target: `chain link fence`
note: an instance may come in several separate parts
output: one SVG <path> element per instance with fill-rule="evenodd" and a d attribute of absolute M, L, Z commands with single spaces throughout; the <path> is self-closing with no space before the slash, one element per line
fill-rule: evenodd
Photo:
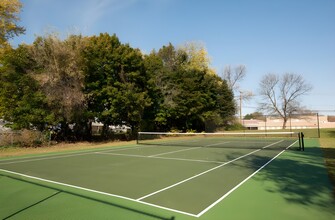
<path fill-rule="evenodd" d="M 12 131 L 8 130 L 6 131 L 0 131 L 0 147 L 8 147 L 12 146 L 27 147 L 36 147 L 44 145 L 50 145 L 50 132 L 43 132 L 32 130 Z"/>
<path fill-rule="evenodd" d="M 333 116 L 321 115 L 314 113 L 310 114 L 298 114 L 290 115 L 287 119 L 286 124 L 281 117 L 273 115 L 262 115 L 254 118 L 244 119 L 240 122 L 246 130 L 250 130 L 271 131 L 277 130 L 278 131 L 301 131 L 305 133 L 307 137 L 320 137 L 320 129 L 335 128 L 335 121 Z"/>

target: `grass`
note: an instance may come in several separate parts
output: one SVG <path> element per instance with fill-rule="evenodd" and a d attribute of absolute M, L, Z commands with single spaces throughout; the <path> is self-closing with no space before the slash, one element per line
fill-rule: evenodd
<path fill-rule="evenodd" d="M 324 154 L 325 162 L 326 165 L 328 170 L 328 174 L 333 186 L 333 193 L 335 198 L 335 128 L 331 129 L 321 129 L 320 137 L 321 135 L 321 137 L 319 141 Z"/>
<path fill-rule="evenodd" d="M 326 129 L 320 129 L 320 135 L 319 142 L 324 155 L 324 158 L 330 180 L 332 182 L 333 188 L 333 193 L 335 198 L 335 128 L 328 128 Z M 318 130 L 316 129 L 305 129 L 301 131 L 303 131 L 305 138 L 317 138 L 318 136 Z M 283 130 L 277 130 L 280 131 L 285 131 Z"/>

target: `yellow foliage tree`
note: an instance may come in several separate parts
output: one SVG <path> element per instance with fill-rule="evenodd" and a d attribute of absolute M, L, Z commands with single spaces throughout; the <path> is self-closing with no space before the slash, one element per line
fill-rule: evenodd
<path fill-rule="evenodd" d="M 25 32 L 25 29 L 22 27 L 17 25 L 17 23 L 20 19 L 18 15 L 22 7 L 21 1 L 17 0 L 1 0 L 0 3 L 0 49 L 2 49 L 7 46 L 8 46 L 8 40 Z"/>
<path fill-rule="evenodd" d="M 186 68 L 190 69 L 194 69 L 200 71 L 204 71 L 208 73 L 209 74 L 214 75 L 216 74 L 215 70 L 211 69 L 210 66 L 210 59 L 208 55 L 207 51 L 203 44 L 198 42 L 188 42 L 181 47 L 180 50 L 185 52 L 187 55 L 187 64 Z"/>

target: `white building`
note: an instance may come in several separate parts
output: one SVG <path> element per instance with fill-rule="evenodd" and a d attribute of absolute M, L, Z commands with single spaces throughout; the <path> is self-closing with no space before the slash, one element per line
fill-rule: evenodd
<path fill-rule="evenodd" d="M 335 128 L 335 117 L 333 116 L 326 116 L 308 115 L 310 116 L 305 116 L 293 117 L 289 119 L 288 120 L 286 124 L 286 128 L 296 129 L 300 129 L 323 128 Z M 283 127 L 283 119 L 278 117 L 266 117 L 266 119 L 262 120 L 256 119 L 242 120 L 242 125 L 247 128 L 251 130 L 271 130 L 282 129 Z"/>

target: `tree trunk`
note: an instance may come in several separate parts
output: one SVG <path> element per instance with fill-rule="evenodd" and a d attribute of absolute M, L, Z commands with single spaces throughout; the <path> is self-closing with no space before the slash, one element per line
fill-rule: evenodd
<path fill-rule="evenodd" d="M 283 124 L 282 129 L 286 129 L 286 126 L 288 119 L 287 117 L 283 117 Z"/>

